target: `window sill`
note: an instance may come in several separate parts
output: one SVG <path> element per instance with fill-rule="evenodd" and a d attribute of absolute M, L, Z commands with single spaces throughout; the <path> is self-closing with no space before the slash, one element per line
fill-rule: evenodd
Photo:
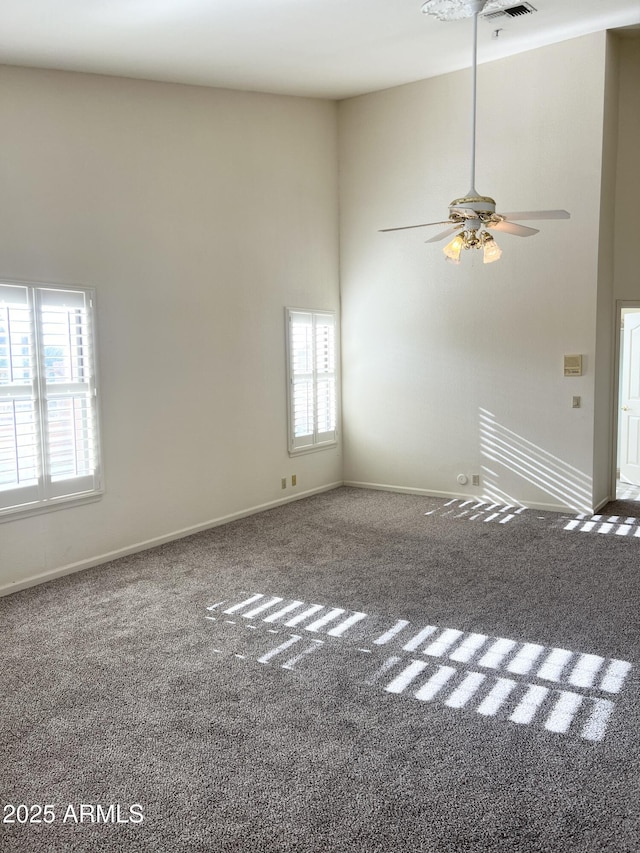
<path fill-rule="evenodd" d="M 295 457 L 306 454 L 313 453 L 329 449 L 335 449 L 338 445 L 338 440 L 316 445 L 303 447 L 294 449 L 289 449 L 288 453 L 290 457 Z"/>
<path fill-rule="evenodd" d="M 0 523 L 19 520 L 68 508 L 77 507 L 85 504 L 97 502 L 103 498 L 104 490 L 85 495 L 79 495 L 55 499 L 42 503 L 13 508 L 8 508 L 0 511 Z"/>

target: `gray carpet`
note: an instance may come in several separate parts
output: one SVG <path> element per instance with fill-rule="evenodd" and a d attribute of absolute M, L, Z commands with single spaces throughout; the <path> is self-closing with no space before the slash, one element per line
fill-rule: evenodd
<path fill-rule="evenodd" d="M 639 851 L 638 612 L 640 521 L 614 505 L 593 518 L 344 488 L 289 505 L 0 599 L 0 635 L 3 653 L 0 777 L 3 809 L 2 850 L 29 853 L 56 851 L 233 851 L 321 853 L 487 853 L 560 851 Z"/>

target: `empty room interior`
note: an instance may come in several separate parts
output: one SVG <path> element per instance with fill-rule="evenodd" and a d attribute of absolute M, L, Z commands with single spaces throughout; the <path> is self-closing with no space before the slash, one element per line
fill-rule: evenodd
<path fill-rule="evenodd" d="M 290 853 L 631 853 L 640 849 L 639 641 L 640 543 L 640 280 L 637 233 L 640 179 L 640 2 L 633 0 L 509 3 L 502 0 L 381 0 L 317 4 L 307 0 L 174 0 L 84 4 L 62 0 L 55 14 L 44 0 L 6 0 L 0 12 L 0 631 L 2 646 L 0 766 L 3 850 L 11 851 L 192 851 Z"/>

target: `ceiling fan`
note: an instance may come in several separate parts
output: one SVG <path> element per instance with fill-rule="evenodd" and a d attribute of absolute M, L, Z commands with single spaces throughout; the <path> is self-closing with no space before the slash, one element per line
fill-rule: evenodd
<path fill-rule="evenodd" d="M 442 0 L 425 0 L 421 8 L 425 14 L 430 14 L 445 22 L 473 16 L 472 112 L 471 186 L 466 195 L 451 202 L 449 206 L 449 216 L 447 220 L 392 228 L 379 229 L 383 232 L 396 231 L 447 224 L 447 228 L 424 242 L 436 242 L 455 234 L 454 238 L 443 249 L 446 259 L 458 265 L 462 249 L 482 248 L 484 263 L 490 263 L 499 259 L 502 253 L 490 231 L 496 231 L 523 237 L 533 236 L 540 230 L 517 223 L 523 220 L 567 219 L 571 216 L 565 209 L 496 213 L 496 200 L 487 196 L 481 196 L 475 188 L 477 85 L 477 30 L 478 16 L 484 10 L 493 11 L 512 4 L 512 0 Z"/>

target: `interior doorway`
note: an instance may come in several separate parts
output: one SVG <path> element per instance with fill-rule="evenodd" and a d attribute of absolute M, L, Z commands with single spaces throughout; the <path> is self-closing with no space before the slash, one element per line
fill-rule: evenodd
<path fill-rule="evenodd" d="M 616 499 L 640 501 L 640 302 L 625 302 L 618 302 L 618 372 L 616 418 L 617 439 L 616 478 Z"/>

